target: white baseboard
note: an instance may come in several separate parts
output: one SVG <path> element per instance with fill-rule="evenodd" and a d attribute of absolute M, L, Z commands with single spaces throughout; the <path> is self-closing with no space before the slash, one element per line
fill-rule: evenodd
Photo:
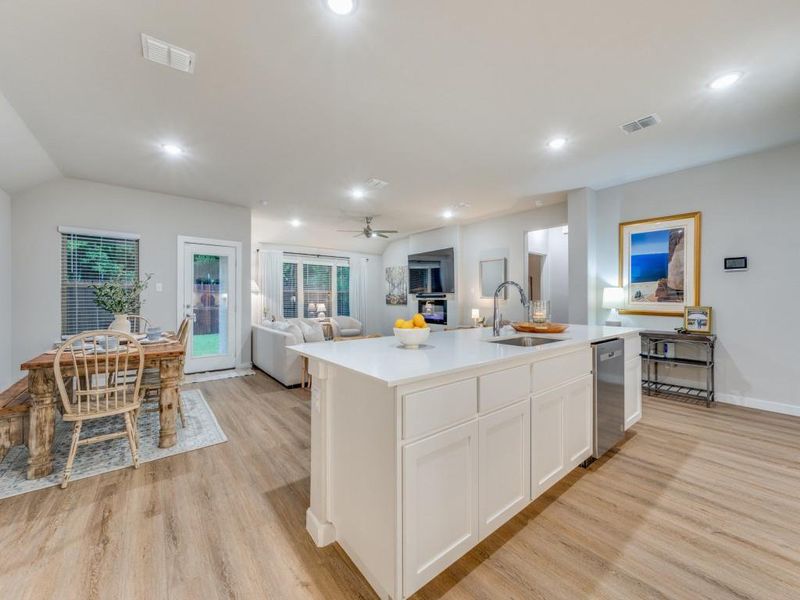
<path fill-rule="evenodd" d="M 717 393 L 715 396 L 717 401 L 724 403 L 772 412 L 795 416 L 800 416 L 800 405 L 783 403 L 728 394 Z"/>
<path fill-rule="evenodd" d="M 336 531 L 334 525 L 328 522 L 321 522 L 312 511 L 310 507 L 306 510 L 306 529 L 318 547 L 324 547 L 336 541 Z"/>

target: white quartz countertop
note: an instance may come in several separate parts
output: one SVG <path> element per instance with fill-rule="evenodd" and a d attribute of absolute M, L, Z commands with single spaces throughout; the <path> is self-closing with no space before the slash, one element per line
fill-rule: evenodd
<path fill-rule="evenodd" d="M 642 329 L 636 328 L 577 325 L 572 325 L 562 334 L 535 335 L 559 340 L 558 342 L 531 347 L 522 347 L 487 342 L 492 336 L 492 328 L 481 328 L 436 332 L 432 332 L 426 344 L 418 349 L 404 349 L 395 336 L 336 342 L 331 341 L 299 344 L 288 348 L 300 354 L 359 373 L 384 382 L 389 386 L 397 386 L 447 374 L 493 365 L 527 356 L 551 353 L 577 346 L 609 339 L 637 334 Z M 516 337 L 518 334 L 501 337 Z"/>

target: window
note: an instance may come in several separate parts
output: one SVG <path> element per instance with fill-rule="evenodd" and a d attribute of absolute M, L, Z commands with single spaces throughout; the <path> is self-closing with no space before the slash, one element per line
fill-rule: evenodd
<path fill-rule="evenodd" d="M 283 316 L 286 318 L 294 318 L 298 316 L 297 307 L 298 297 L 297 274 L 297 263 L 283 262 Z"/>
<path fill-rule="evenodd" d="M 61 238 L 61 335 L 72 335 L 88 330 L 108 328 L 114 316 L 96 306 L 92 286 L 118 278 L 133 282 L 139 278 L 139 237 L 121 234 L 85 232 L 60 228 Z"/>
<path fill-rule="evenodd" d="M 337 266 L 337 273 L 336 277 L 337 285 L 337 314 L 343 316 L 350 316 L 350 293 L 349 289 L 350 285 L 350 266 Z"/>
<path fill-rule="evenodd" d="M 283 272 L 283 318 L 293 318 L 301 315 L 306 318 L 313 318 L 317 316 L 316 306 L 324 303 L 326 315 L 350 315 L 349 278 L 349 260 L 331 257 L 321 257 L 288 253 L 284 255 Z M 308 310 L 311 304 L 315 305 L 314 310 Z"/>

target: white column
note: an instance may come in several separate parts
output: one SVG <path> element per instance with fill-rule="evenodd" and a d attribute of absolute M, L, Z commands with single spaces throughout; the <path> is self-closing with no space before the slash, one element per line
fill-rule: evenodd
<path fill-rule="evenodd" d="M 310 359 L 309 370 L 312 377 L 311 400 L 311 456 L 310 489 L 310 506 L 307 510 L 306 519 L 306 528 L 317 546 L 322 547 L 336 541 L 335 526 L 330 521 L 330 442 L 328 378 L 329 370 L 323 363 Z"/>
<path fill-rule="evenodd" d="M 596 192 L 589 188 L 582 188 L 568 193 L 567 199 L 569 234 L 569 322 L 579 324 L 591 324 L 595 323 L 597 265 L 596 252 Z"/>

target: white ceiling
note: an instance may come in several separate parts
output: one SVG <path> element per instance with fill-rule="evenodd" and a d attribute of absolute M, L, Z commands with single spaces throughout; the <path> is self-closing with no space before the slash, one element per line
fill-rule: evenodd
<path fill-rule="evenodd" d="M 58 176 L 59 172 L 53 162 L 16 112 L 0 92 L 0 188 L 6 192 L 12 194 Z"/>
<path fill-rule="evenodd" d="M 459 220 L 532 207 L 535 195 L 584 186 L 599 188 L 800 139 L 800 3 L 796 0 L 675 0 L 654 5 L 635 0 L 584 1 L 361 0 L 358 12 L 350 18 L 335 17 L 317 0 L 241 0 L 237 2 L 158 0 L 117 1 L 101 0 L 4 0 L 0 5 L 0 88 L 64 175 L 162 192 L 253 206 L 260 220 L 272 222 L 270 237 L 282 237 L 287 219 L 297 217 L 324 232 L 357 224 L 344 215 L 380 214 L 375 226 L 409 231 L 438 226 L 443 208 L 464 201 L 472 206 L 458 211 Z M 197 53 L 196 72 L 189 75 L 143 60 L 139 41 L 142 31 Z M 348 188 L 372 176 L 390 181 L 389 187 L 360 202 L 348 198 Z M 616 125 L 652 112 L 660 114 L 663 124 L 631 136 L 623 134 Z M 722 94 L 705 86 L 716 75 L 732 70 L 744 70 L 744 80 Z M 170 161 L 158 149 L 165 140 L 185 146 L 187 155 Z M 571 142 L 560 154 L 545 150 L 546 140 L 564 134 Z M 350 245 L 349 235 L 328 233 L 326 245 Z"/>

